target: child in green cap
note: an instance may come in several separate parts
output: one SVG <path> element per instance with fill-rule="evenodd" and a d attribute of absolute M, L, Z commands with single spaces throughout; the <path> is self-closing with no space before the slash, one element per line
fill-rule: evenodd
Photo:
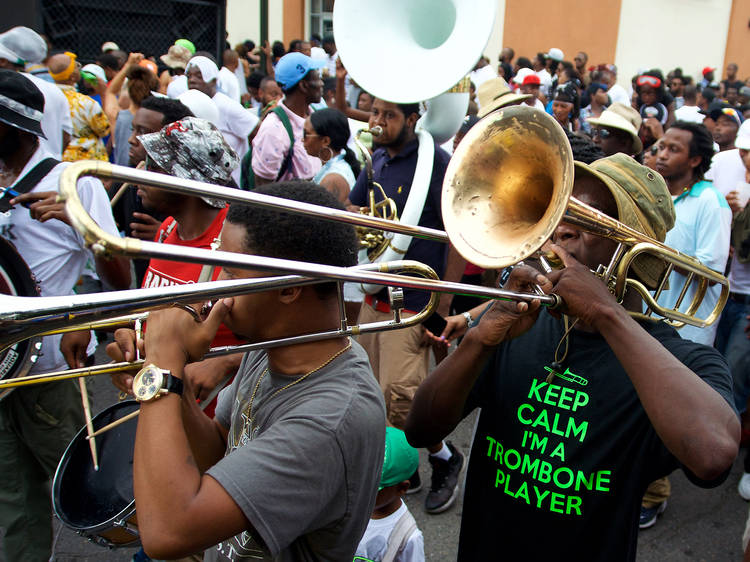
<path fill-rule="evenodd" d="M 417 450 L 410 446 L 402 430 L 392 427 L 387 427 L 386 432 L 384 460 L 379 489 L 370 521 L 357 549 L 353 562 L 424 562 L 424 553 L 423 536 L 402 498 L 409 487 L 409 477 L 417 470 L 419 459 Z"/>

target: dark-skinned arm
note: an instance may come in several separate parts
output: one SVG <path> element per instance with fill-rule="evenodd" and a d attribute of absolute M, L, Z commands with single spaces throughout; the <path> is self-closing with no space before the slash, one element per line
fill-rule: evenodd
<path fill-rule="evenodd" d="M 192 422 L 197 420 L 191 405 L 187 409 L 185 400 L 172 393 L 155 400 L 141 404 L 134 454 L 134 490 L 139 512 L 139 529 L 144 550 L 151 558 L 172 559 L 193 554 L 250 528 L 250 523 L 234 500 L 218 482 L 201 471 L 206 460 L 224 441 L 203 422 L 193 427 Z M 231 298 L 216 303 L 206 321 L 197 324 L 184 311 L 173 309 L 151 312 L 145 338 L 146 362 L 171 371 L 174 376 L 183 378 L 185 365 L 189 362 L 200 360 L 209 347 L 219 326 L 232 304 Z M 187 429 L 203 432 L 199 437 L 192 436 L 192 445 L 198 446 L 199 456 L 194 455 L 187 433 Z M 208 438 L 208 445 L 197 442 L 202 438 Z M 189 421 L 185 424 L 186 413 Z"/>
<path fill-rule="evenodd" d="M 739 422 L 735 413 L 723 397 L 680 361 L 636 322 L 623 306 L 619 305 L 603 283 L 559 246 L 551 247 L 562 259 L 566 268 L 548 274 L 554 285 L 553 291 L 565 300 L 568 313 L 599 332 L 607 342 L 631 380 L 645 411 L 662 442 L 684 467 L 701 480 L 709 481 L 718 478 L 732 463 L 737 455 L 740 432 Z"/>
<path fill-rule="evenodd" d="M 184 387 L 182 405 L 182 418 L 194 457 L 201 473 L 216 464 L 224 455 L 228 430 L 217 421 L 205 415 L 196 401 L 196 388 L 189 376 L 182 377 Z M 116 362 L 132 362 L 136 359 L 135 348 L 136 335 L 133 329 L 118 329 L 114 335 L 114 342 L 109 344 L 106 350 L 108 355 Z M 132 396 L 132 385 L 133 377 L 137 369 L 130 371 L 111 374 L 113 384 L 121 391 Z M 141 354 L 145 354 L 144 340 L 139 340 L 139 347 Z M 183 371 L 189 370 L 190 366 L 206 362 L 212 360 L 208 359 L 201 362 L 189 364 Z M 235 355 L 228 356 L 233 364 Z"/>
<path fill-rule="evenodd" d="M 449 245 L 446 260 L 446 265 L 443 280 L 453 282 L 460 282 L 466 267 L 467 260 L 461 256 L 451 243 Z M 454 295 L 447 293 L 441 294 L 437 310 L 438 313 L 445 317 L 449 314 L 452 301 Z"/>
<path fill-rule="evenodd" d="M 495 301 L 482 317 L 478 325 L 468 332 L 456 351 L 443 360 L 418 388 L 405 424 L 405 432 L 410 443 L 416 447 L 425 447 L 437 443 L 451 432 L 462 419 L 467 398 L 484 366 L 500 343 L 518 336 L 532 327 L 538 316 L 540 307 L 539 301 L 525 302 Z M 513 269 L 505 288 L 509 290 L 530 293 L 534 284 L 539 284 L 546 292 L 552 288 L 551 281 L 530 266 L 520 266 Z"/>
<path fill-rule="evenodd" d="M 36 220 L 43 222 L 54 219 L 60 220 L 72 228 L 72 224 L 65 211 L 65 204 L 57 201 L 58 193 L 53 191 L 47 192 L 34 192 L 26 193 L 14 198 L 10 201 L 11 205 L 17 205 L 27 204 L 31 217 Z M 95 264 L 98 276 L 116 289 L 128 289 L 131 283 L 130 268 L 130 262 L 128 258 L 95 256 Z"/>
<path fill-rule="evenodd" d="M 363 111 L 349 106 L 346 101 L 345 80 L 347 72 L 339 57 L 336 61 L 336 84 L 335 99 L 336 107 L 349 118 L 360 121 L 369 122 L 370 117 L 372 116 L 371 112 Z"/>

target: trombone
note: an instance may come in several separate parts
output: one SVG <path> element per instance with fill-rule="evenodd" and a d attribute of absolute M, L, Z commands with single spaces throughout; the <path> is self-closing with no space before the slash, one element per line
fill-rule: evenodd
<path fill-rule="evenodd" d="M 489 268 L 503 268 L 535 254 L 560 222 L 619 242 L 611 262 L 598 272 L 619 300 L 629 287 L 639 292 L 648 307 L 645 317 L 657 314 L 676 326 L 687 324 L 703 327 L 716 321 L 729 295 L 728 280 L 695 260 L 651 239 L 570 196 L 573 184 L 572 152 L 562 129 L 549 115 L 531 108 L 511 107 L 492 113 L 469 132 L 450 163 L 443 188 L 443 216 L 452 243 L 467 260 Z M 217 282 L 66 297 L 0 297 L 0 350 L 22 339 L 69 327 L 70 323 L 101 321 L 168 305 L 223 297 L 299 284 L 332 281 L 366 283 L 432 292 L 431 304 L 417 315 L 404 319 L 394 305 L 394 320 L 379 326 L 348 326 L 342 306 L 340 330 L 295 337 L 305 341 L 409 326 L 423 321 L 433 312 L 438 293 L 466 294 L 483 298 L 530 302 L 537 299 L 543 306 L 558 308 L 563 300 L 556 294 L 523 293 L 438 280 L 430 268 L 417 262 L 391 262 L 346 268 L 221 251 L 180 247 L 109 235 L 86 213 L 78 197 L 76 185 L 79 176 L 92 175 L 154 186 L 193 196 L 206 196 L 395 232 L 431 240 L 450 241 L 446 232 L 398 223 L 374 217 L 113 165 L 105 162 L 84 161 L 73 163 L 61 174 L 59 200 L 64 202 L 72 224 L 95 254 L 155 258 L 292 274 L 273 278 Z M 626 276 L 634 260 L 644 253 L 669 263 L 654 297 L 642 283 Z M 675 266 L 689 273 L 674 310 L 661 307 L 656 300 Z M 719 300 L 707 318 L 694 316 L 711 282 L 722 286 Z M 698 281 L 698 288 L 685 313 L 678 310 L 691 282 Z M 72 378 L 97 373 L 81 369 L 51 375 Z M 301 341 L 293 338 L 253 345 L 267 347 Z M 0 382 L 0 389 L 27 384 L 19 379 Z M 215 351 L 230 354 L 250 349 L 244 346 Z M 33 381 L 50 380 L 39 374 Z M 131 363 L 121 370 L 134 368 Z"/>
<path fill-rule="evenodd" d="M 615 241 L 618 245 L 609 264 L 602 264 L 596 272 L 620 302 L 629 288 L 637 291 L 645 303 L 646 312 L 633 314 L 637 318 L 653 319 L 654 313 L 676 328 L 688 324 L 699 327 L 708 326 L 717 320 L 729 296 L 729 282 L 723 275 L 705 266 L 699 261 L 641 233 L 572 197 L 574 171 L 572 153 L 565 133 L 556 121 L 546 113 L 529 107 L 513 106 L 495 111 L 480 121 L 465 136 L 448 165 L 442 192 L 443 219 L 452 244 L 467 260 L 484 268 L 502 268 L 533 256 L 561 223 Z M 635 259 L 644 255 L 661 260 L 666 266 L 654 294 L 641 282 L 627 275 Z M 675 267 L 685 271 L 687 276 L 673 308 L 662 307 L 657 301 Z M 715 306 L 705 319 L 695 315 L 711 284 L 720 284 L 721 291 Z M 696 283 L 695 291 L 684 312 L 679 310 L 692 283 Z"/>
<path fill-rule="evenodd" d="M 361 265 L 348 268 L 213 250 L 180 247 L 109 235 L 86 213 L 78 197 L 76 184 L 79 176 L 92 175 L 150 185 L 192 195 L 208 194 L 231 201 L 262 205 L 276 209 L 354 224 L 360 224 L 429 239 L 447 241 L 447 233 L 438 230 L 400 224 L 381 219 L 250 192 L 246 192 L 110 164 L 105 162 L 83 161 L 71 164 L 62 174 L 58 199 L 65 202 L 67 212 L 75 228 L 94 252 L 100 255 L 159 258 L 175 261 L 198 262 L 210 265 L 290 273 L 281 276 L 230 281 L 218 281 L 176 286 L 61 297 L 20 297 L 0 295 L 0 350 L 26 338 L 102 325 L 131 319 L 125 315 L 139 314 L 155 308 L 190 303 L 291 286 L 334 281 L 378 284 L 391 287 L 425 290 L 432 293 L 428 306 L 415 315 L 403 318 L 397 292 L 393 320 L 349 327 L 340 303 L 341 326 L 338 330 L 234 347 L 213 348 L 206 357 L 251 350 L 405 327 L 419 324 L 432 314 L 437 305 L 438 293 L 471 294 L 490 299 L 539 301 L 550 307 L 558 307 L 562 300 L 556 295 L 540 295 L 440 281 L 432 269 L 419 262 L 401 261 Z M 121 363 L 37 375 L 0 381 L 0 390 L 29 384 L 132 370 L 136 363 Z"/>

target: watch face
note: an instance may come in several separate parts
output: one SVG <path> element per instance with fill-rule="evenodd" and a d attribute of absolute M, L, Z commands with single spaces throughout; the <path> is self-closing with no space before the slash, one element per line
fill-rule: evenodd
<path fill-rule="evenodd" d="M 147 367 L 139 372 L 134 379 L 133 384 L 133 391 L 136 399 L 142 401 L 149 400 L 156 396 L 161 389 L 163 381 L 163 374 L 158 370 L 151 367 Z"/>

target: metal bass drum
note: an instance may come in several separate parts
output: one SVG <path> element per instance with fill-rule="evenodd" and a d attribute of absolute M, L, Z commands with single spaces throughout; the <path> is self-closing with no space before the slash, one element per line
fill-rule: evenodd
<path fill-rule="evenodd" d="M 133 418 L 96 437 L 99 460 L 99 471 L 94 470 L 85 427 L 81 429 L 66 450 L 58 466 L 53 483 L 52 497 L 54 511 L 64 525 L 97 544 L 110 548 L 136 545 L 140 542 L 136 519 L 133 485 L 133 457 L 137 418 Z M 139 405 L 135 400 L 129 400 L 112 405 L 95 416 L 92 421 L 95 431 L 138 409 Z"/>
<path fill-rule="evenodd" d="M 0 294 L 16 296 L 38 296 L 38 288 L 35 280 L 27 265 L 10 242 L 0 237 Z M 16 343 L 0 351 L 0 381 L 26 375 L 38 357 L 42 341 L 38 338 L 31 338 Z M 6 389 L 0 392 L 0 399 L 4 398 L 12 389 Z"/>

